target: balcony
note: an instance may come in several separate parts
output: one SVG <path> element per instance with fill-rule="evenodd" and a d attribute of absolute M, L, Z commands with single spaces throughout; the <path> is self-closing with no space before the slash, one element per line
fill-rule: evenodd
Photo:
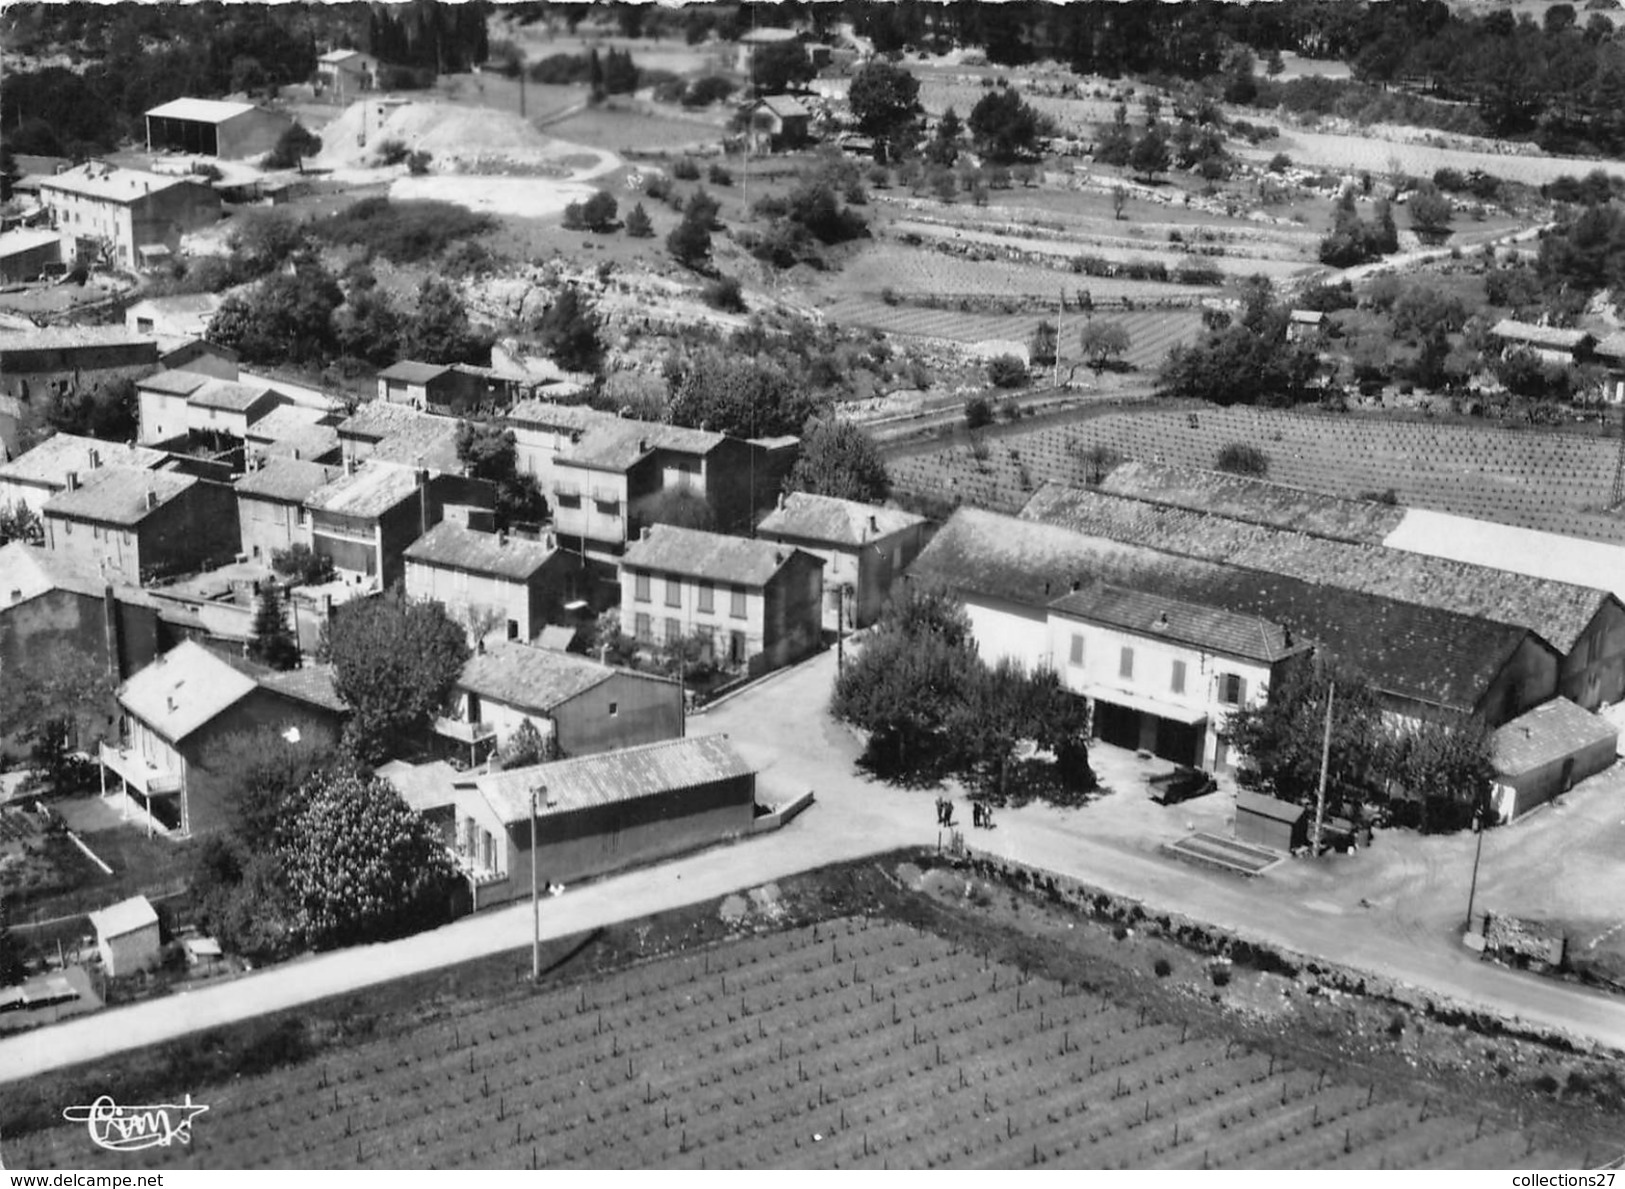
<path fill-rule="evenodd" d="M 317 520 L 312 526 L 312 532 L 316 535 L 351 541 L 373 546 L 377 545 L 377 533 L 375 529 L 359 530 L 336 524 L 330 521 Z"/>
<path fill-rule="evenodd" d="M 110 770 L 144 797 L 180 793 L 182 788 L 182 775 L 172 770 L 157 767 L 139 753 L 128 748 L 113 747 L 104 743 L 100 747 L 99 759 L 103 767 Z"/>
<path fill-rule="evenodd" d="M 433 720 L 433 729 L 435 733 L 468 746 L 473 746 L 494 738 L 496 733 L 495 728 L 487 724 L 441 716 Z"/>

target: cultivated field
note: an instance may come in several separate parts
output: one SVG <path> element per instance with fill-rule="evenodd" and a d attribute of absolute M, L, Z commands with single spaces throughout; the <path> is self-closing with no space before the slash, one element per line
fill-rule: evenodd
<path fill-rule="evenodd" d="M 1271 480 L 1346 496 L 1393 489 L 1400 503 L 1613 542 L 1625 541 L 1625 522 L 1606 514 L 1619 447 L 1617 439 L 1562 433 L 1383 419 L 1358 415 L 1283 411 L 1238 407 L 1110 412 L 1072 425 L 1005 430 L 979 448 L 962 443 L 891 460 L 893 479 L 902 489 L 965 493 L 966 501 L 1004 509 L 1019 507 L 1036 486 L 1046 481 L 1080 482 L 1082 451 L 1104 445 L 1123 457 L 1210 468 L 1220 447 L 1234 440 L 1258 445 L 1269 456 Z"/>
<path fill-rule="evenodd" d="M 1309 1068 L 1080 986 L 1036 977 L 905 924 L 847 917 L 673 957 L 422 1025 L 403 1037 L 362 1043 L 273 1073 L 193 1089 L 193 1099 L 210 1105 L 184 1155 L 188 1167 L 420 1167 L 553 1168 L 905 1167 L 1362 1168 L 1555 1167 L 1574 1164 L 1581 1154 L 1433 1098 L 1415 1099 L 1343 1067 Z M 79 1167 L 116 1158 L 91 1148 L 79 1126 L 6 1138 L 13 1168 Z M 120 1164 L 159 1168 L 178 1159 L 174 1150 L 155 1149 L 117 1159 Z"/>

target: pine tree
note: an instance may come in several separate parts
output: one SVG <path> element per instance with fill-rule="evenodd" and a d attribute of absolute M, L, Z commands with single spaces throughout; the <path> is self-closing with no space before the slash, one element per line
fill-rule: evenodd
<path fill-rule="evenodd" d="M 248 652 L 252 659 L 278 670 L 286 670 L 298 667 L 300 660 L 299 649 L 288 624 L 286 611 L 275 583 L 267 581 L 261 589 Z"/>
<path fill-rule="evenodd" d="M 627 216 L 624 223 L 624 230 L 629 237 L 638 238 L 647 238 L 654 234 L 651 220 L 642 204 L 638 202 Z"/>
<path fill-rule="evenodd" d="M 21 943 L 10 929 L 10 910 L 7 898 L 0 895 L 0 987 L 20 982 L 26 977 L 27 972 L 23 957 Z"/>

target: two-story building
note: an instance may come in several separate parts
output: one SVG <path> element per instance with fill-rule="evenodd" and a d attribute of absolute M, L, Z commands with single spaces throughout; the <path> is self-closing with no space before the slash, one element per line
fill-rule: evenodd
<path fill-rule="evenodd" d="M 250 425 L 288 401 L 265 385 L 237 382 L 190 370 L 166 370 L 136 381 L 140 441 L 147 443 L 178 442 L 197 434 L 245 439 Z"/>
<path fill-rule="evenodd" d="M 1091 585 L 1050 603 L 1051 665 L 1067 688 L 1090 700 L 1093 733 L 1107 743 L 1152 753 L 1178 763 L 1223 770 L 1233 761 L 1224 737 L 1229 715 L 1237 709 L 1266 702 L 1269 690 L 1295 660 L 1308 656 L 1311 647 L 1280 625 L 1258 617 L 1104 585 Z"/>
<path fill-rule="evenodd" d="M 656 524 L 628 547 L 620 565 L 622 631 L 650 647 L 667 647 L 689 638 L 700 640 L 703 654 L 722 667 L 759 673 L 793 663 L 818 649 L 821 639 L 824 560 L 806 551 L 775 543 Z"/>
<path fill-rule="evenodd" d="M 222 212 L 219 196 L 200 176 L 149 173 L 93 161 L 40 180 L 40 198 L 50 211 L 55 228 L 73 239 L 76 258 L 86 264 L 106 260 L 119 267 L 136 268 L 143 263 L 143 249 L 178 250 L 182 236 L 218 222 Z"/>
<path fill-rule="evenodd" d="M 912 562 L 928 541 L 929 522 L 914 513 L 825 496 L 799 492 L 780 497 L 779 506 L 757 526 L 757 538 L 800 548 L 824 559 L 825 605 L 823 623 L 826 630 L 835 630 L 843 613 L 845 629 L 866 627 L 877 620 L 895 581 Z"/>
<path fill-rule="evenodd" d="M 42 510 L 47 547 L 89 568 L 137 585 L 153 577 L 204 568 L 231 560 L 241 547 L 236 502 L 231 486 L 179 473 L 103 466 L 94 482 L 84 484 L 75 475 L 67 488 L 47 501 Z"/>
<path fill-rule="evenodd" d="M 408 546 L 404 552 L 406 593 L 412 598 L 441 602 L 452 616 L 465 624 L 476 642 L 490 631 L 501 629 L 509 640 L 531 641 L 545 624 L 561 616 L 564 604 L 580 597 L 582 560 L 577 556 L 560 550 L 551 531 L 536 540 L 500 532 L 483 532 L 448 520 L 436 525 Z"/>
<path fill-rule="evenodd" d="M 80 484 L 93 483 L 99 476 L 94 473 L 105 466 L 151 471 L 167 468 L 171 460 L 167 453 L 141 446 L 126 445 L 78 435 L 58 432 L 11 461 L 0 466 L 0 509 L 20 503 L 39 514 L 50 499 L 68 488 L 70 482 Z"/>
<path fill-rule="evenodd" d="M 270 689 L 195 642 L 187 641 L 175 647 L 132 676 L 117 692 L 123 720 L 119 745 L 103 745 L 99 752 L 104 794 L 122 790 L 166 829 L 183 837 L 230 825 L 230 807 L 223 802 L 216 747 L 233 734 L 270 729 L 289 738 L 290 745 L 317 732 L 336 739 L 342 716 L 309 699 Z"/>
<path fill-rule="evenodd" d="M 568 455 L 590 427 L 621 421 L 614 414 L 601 411 L 584 404 L 567 404 L 531 398 L 515 404 L 503 418 L 503 422 L 515 436 L 516 469 L 521 473 L 534 475 L 545 494 L 554 492 L 556 479 L 554 463 L 557 458 Z"/>
<path fill-rule="evenodd" d="M 340 442 L 336 426 L 342 418 L 322 410 L 294 404 L 283 404 L 258 417 L 248 426 L 243 438 L 246 455 L 266 458 L 281 457 L 322 464 L 335 464 L 341 461 Z"/>
<path fill-rule="evenodd" d="M 506 746 L 517 729 L 528 719 L 561 757 L 578 756 L 676 738 L 684 732 L 684 710 L 680 682 L 654 674 L 612 667 L 578 655 L 516 643 L 496 643 L 471 656 L 457 682 L 446 714 L 435 721 L 435 731 L 472 765 L 481 761 L 491 750 Z"/>
<path fill-rule="evenodd" d="M 379 85 L 380 63 L 376 57 L 353 49 L 333 49 L 318 56 L 314 83 L 316 94 L 330 101 L 340 103 L 351 102 L 358 96 L 377 89 Z"/>
<path fill-rule="evenodd" d="M 348 463 L 374 459 L 427 470 L 436 474 L 461 474 L 465 469 L 456 452 L 457 419 L 420 411 L 404 404 L 375 400 L 364 404 L 337 426 L 343 457 Z"/>
<path fill-rule="evenodd" d="M 277 457 L 262 462 L 251 461 L 250 468 L 235 484 L 242 550 L 252 561 L 269 564 L 275 556 L 297 544 L 313 547 L 310 510 L 305 506 L 306 499 L 338 476 L 339 468 L 291 458 Z"/>
<path fill-rule="evenodd" d="M 159 350 L 155 339 L 114 326 L 72 326 L 0 331 L 0 393 L 25 403 L 51 395 L 79 394 L 119 379 L 139 379 L 159 370 Z"/>
<path fill-rule="evenodd" d="M 441 506 L 432 498 L 428 473 L 390 465 L 347 463 L 342 472 L 304 498 L 311 520 L 312 551 L 330 559 L 342 578 L 354 582 L 374 582 L 386 588 L 404 577 L 404 553 L 407 547 L 441 520 Z"/>

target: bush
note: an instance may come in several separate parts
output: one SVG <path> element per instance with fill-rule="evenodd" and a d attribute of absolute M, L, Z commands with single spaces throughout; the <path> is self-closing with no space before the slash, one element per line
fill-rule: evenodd
<path fill-rule="evenodd" d="M 476 214 L 459 205 L 432 200 L 393 201 L 386 197 L 376 196 L 360 200 L 349 207 L 308 225 L 316 237 L 334 245 L 349 245 L 362 248 L 370 255 L 381 255 L 398 264 L 414 263 L 435 257 L 455 242 L 483 234 L 496 225 L 488 215 Z"/>
<path fill-rule="evenodd" d="M 1282 173 L 1292 167 L 1292 160 L 1286 153 L 1276 153 L 1269 160 L 1267 167 L 1271 173 Z"/>
<path fill-rule="evenodd" d="M 965 423 L 968 429 L 975 430 L 986 426 L 992 423 L 994 419 L 993 409 L 990 401 L 985 396 L 976 396 L 967 400 L 964 407 L 965 417 Z"/>
<path fill-rule="evenodd" d="M 730 171 L 719 162 L 713 162 L 709 167 L 707 174 L 708 181 L 719 186 L 731 186 L 733 182 L 733 177 Z"/>
<path fill-rule="evenodd" d="M 713 103 L 727 100 L 735 91 L 735 84 L 727 78 L 716 75 L 710 75 L 699 79 L 690 84 L 682 98 L 683 105 L 687 107 L 704 107 Z"/>
<path fill-rule="evenodd" d="M 1027 366 L 1019 357 L 1012 355 L 1001 355 L 989 361 L 988 370 L 990 382 L 999 388 L 1010 388 L 1023 387 L 1028 383 L 1029 377 Z"/>
<path fill-rule="evenodd" d="M 421 176 L 427 174 L 433 156 L 427 151 L 418 150 L 409 154 L 406 161 L 410 175 Z"/>
<path fill-rule="evenodd" d="M 295 123 L 282 134 L 273 150 L 261 161 L 264 168 L 274 170 L 292 169 L 298 167 L 303 159 L 321 152 L 322 143 L 321 138 L 313 134 L 301 124 Z"/>
<path fill-rule="evenodd" d="M 1215 987 L 1222 988 L 1230 983 L 1232 976 L 1231 972 L 1227 967 L 1217 966 L 1210 971 L 1211 981 Z"/>
<path fill-rule="evenodd" d="M 672 175 L 679 180 L 697 180 L 700 176 L 700 169 L 698 163 L 691 158 L 685 157 L 677 161 L 672 168 Z"/>
<path fill-rule="evenodd" d="M 1238 475 L 1260 478 L 1267 476 L 1270 464 L 1268 455 L 1259 448 L 1246 443 L 1232 442 L 1222 447 L 1217 454 L 1214 465 L 1216 470 Z"/>
<path fill-rule="evenodd" d="M 642 204 L 638 202 L 628 214 L 624 222 L 624 230 L 629 237 L 636 238 L 650 238 L 654 233 L 652 222 Z"/>
<path fill-rule="evenodd" d="M 407 145 L 399 139 L 389 139 L 382 142 L 377 146 L 376 153 L 379 164 L 387 167 L 397 165 L 405 161 L 409 155 L 410 151 Z"/>
<path fill-rule="evenodd" d="M 703 297 L 707 304 L 717 309 L 727 312 L 743 313 L 746 309 L 739 282 L 735 277 L 721 276 L 707 283 L 703 290 Z"/>
<path fill-rule="evenodd" d="M 1172 967 L 1170 962 L 1165 958 L 1159 958 L 1155 961 L 1153 969 L 1158 978 L 1167 978 L 1172 972 Z"/>

